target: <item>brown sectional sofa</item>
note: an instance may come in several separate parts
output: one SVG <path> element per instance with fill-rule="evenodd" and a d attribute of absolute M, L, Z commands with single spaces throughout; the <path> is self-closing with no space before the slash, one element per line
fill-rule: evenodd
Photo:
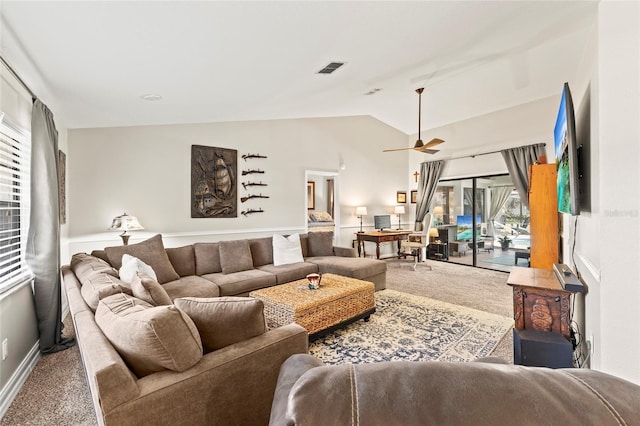
<path fill-rule="evenodd" d="M 139 244 L 111 247 L 88 254 L 78 253 L 61 270 L 80 351 L 99 424 L 127 425 L 140 424 L 267 424 L 280 366 L 292 354 L 308 352 L 308 336 L 305 329 L 294 324 L 267 331 L 260 301 L 242 297 L 254 290 L 302 278 L 313 272 L 341 274 L 374 282 L 377 290 L 385 288 L 386 264 L 377 260 L 356 258 L 354 250 L 333 247 L 331 233 L 300 236 L 304 262 L 274 266 L 271 238 L 263 238 L 195 244 L 176 248 L 164 248 L 161 235 L 157 235 Z M 152 267 L 158 281 L 137 275 L 130 284 L 119 279 L 118 270 L 125 253 L 136 257 Z"/>
<path fill-rule="evenodd" d="M 500 364 L 495 362 L 450 363 L 442 362 L 385 362 L 369 364 L 327 366 L 311 355 L 292 355 L 281 367 L 269 423 L 274 426 L 319 424 L 336 425 L 356 424 L 361 425 L 504 425 L 640 425 L 640 386 L 598 371 L 585 369 L 553 369 Z"/>
<path fill-rule="evenodd" d="M 219 296 L 245 296 L 254 290 L 300 279 L 311 273 L 332 273 L 373 282 L 377 291 L 386 288 L 386 262 L 377 260 L 357 257 L 354 248 L 334 247 L 332 244 L 333 236 L 331 232 L 301 234 L 300 241 L 304 262 L 274 266 L 273 260 L 272 237 L 195 244 L 177 248 L 164 249 L 160 234 L 136 245 L 109 247 L 104 250 L 94 251 L 92 255 L 102 258 L 118 269 L 120 265 L 119 260 L 125 252 L 134 255 L 161 272 L 173 266 L 174 273 L 164 273 L 157 278 L 172 298 L 186 296 L 214 297 Z M 182 294 L 185 288 L 189 293 L 197 288 L 198 294 Z M 165 252 L 167 259 L 159 259 Z"/>

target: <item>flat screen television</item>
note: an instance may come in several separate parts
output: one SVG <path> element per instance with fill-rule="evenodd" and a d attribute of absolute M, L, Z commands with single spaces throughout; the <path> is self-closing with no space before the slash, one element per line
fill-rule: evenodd
<path fill-rule="evenodd" d="M 580 178 L 579 163 L 579 148 L 576 136 L 576 128 L 574 110 L 571 94 L 568 83 L 564 82 L 561 100 L 554 131 L 555 160 L 557 172 L 557 183 L 558 211 L 573 215 L 579 215 L 580 211 L 579 176 Z"/>
<path fill-rule="evenodd" d="M 390 215 L 375 215 L 374 218 L 374 225 L 375 229 L 382 231 L 382 230 L 391 228 L 391 222 Z"/>
<path fill-rule="evenodd" d="M 472 240 L 473 236 L 472 227 L 472 215 L 457 215 L 457 229 L 456 240 Z M 481 216 L 476 214 L 476 238 L 481 238 Z"/>

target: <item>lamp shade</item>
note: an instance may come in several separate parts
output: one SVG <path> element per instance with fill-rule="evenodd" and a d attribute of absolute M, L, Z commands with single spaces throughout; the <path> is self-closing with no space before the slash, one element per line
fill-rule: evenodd
<path fill-rule="evenodd" d="M 145 229 L 141 225 L 136 217 L 125 213 L 121 215 L 114 218 L 111 225 L 110 230 L 124 231 L 133 230 L 140 230 Z"/>
<path fill-rule="evenodd" d="M 433 214 L 438 215 L 442 215 L 444 211 L 442 206 L 436 206 L 433 211 Z"/>
<path fill-rule="evenodd" d="M 356 208 L 356 215 L 360 216 L 367 215 L 367 207 L 363 206 L 360 206 Z"/>
<path fill-rule="evenodd" d="M 432 237 L 438 237 L 439 235 L 438 229 L 436 228 L 430 228 L 429 232 L 429 236 Z"/>
<path fill-rule="evenodd" d="M 395 206 L 395 214 L 398 215 L 405 214 L 405 207 L 403 206 Z"/>

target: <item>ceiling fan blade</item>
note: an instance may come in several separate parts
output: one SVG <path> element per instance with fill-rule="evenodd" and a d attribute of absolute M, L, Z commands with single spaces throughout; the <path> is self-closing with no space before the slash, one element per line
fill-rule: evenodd
<path fill-rule="evenodd" d="M 398 151 L 405 150 L 416 149 L 413 147 L 406 147 L 408 148 L 403 148 L 387 149 L 383 150 L 383 152 L 387 152 Z"/>
<path fill-rule="evenodd" d="M 424 146 L 425 149 L 434 147 L 440 144 L 446 142 L 443 140 L 438 138 L 434 138 L 426 144 Z"/>
<path fill-rule="evenodd" d="M 431 149 L 427 149 L 425 150 L 421 150 L 420 152 L 428 154 L 434 154 L 440 151 L 438 150 Z"/>

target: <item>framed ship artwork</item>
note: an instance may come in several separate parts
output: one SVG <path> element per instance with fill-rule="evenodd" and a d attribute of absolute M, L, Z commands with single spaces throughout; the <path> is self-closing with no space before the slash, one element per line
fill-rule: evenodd
<path fill-rule="evenodd" d="M 237 150 L 196 145 L 191 145 L 191 218 L 228 218 L 237 217 Z"/>

